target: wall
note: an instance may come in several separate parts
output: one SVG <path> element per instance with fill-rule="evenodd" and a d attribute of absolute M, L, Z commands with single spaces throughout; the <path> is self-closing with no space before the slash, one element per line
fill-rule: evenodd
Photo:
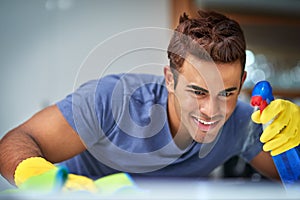
<path fill-rule="evenodd" d="M 159 1 L 121 0 L 108 1 L 102 0 L 81 1 L 77 0 L 29 0 L 25 1 L 13 0 L 0 0 L 0 89 L 1 93 L 0 116 L 0 138 L 9 130 L 21 123 L 42 108 L 63 98 L 81 83 L 91 78 L 96 78 L 107 73 L 132 71 L 133 67 L 143 72 L 149 70 L 150 73 L 152 68 L 146 68 L 152 63 L 156 63 L 157 69 L 155 73 L 161 73 L 161 66 L 167 63 L 164 49 L 168 41 L 168 31 L 164 29 L 141 27 L 153 27 L 168 28 L 170 23 L 169 14 L 169 0 Z M 143 50 L 139 47 L 146 47 L 155 42 L 154 48 Z M 0 186 L 4 184 L 0 178 Z"/>

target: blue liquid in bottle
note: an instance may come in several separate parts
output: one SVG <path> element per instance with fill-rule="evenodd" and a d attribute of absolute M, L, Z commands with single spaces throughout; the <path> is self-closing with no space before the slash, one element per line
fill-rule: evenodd
<path fill-rule="evenodd" d="M 299 159 L 300 151 L 299 146 L 291 149 L 275 156 L 273 156 L 273 160 L 279 173 L 281 179 L 285 186 L 288 187 L 293 184 L 297 184 L 296 183 L 300 184 L 300 157 Z"/>

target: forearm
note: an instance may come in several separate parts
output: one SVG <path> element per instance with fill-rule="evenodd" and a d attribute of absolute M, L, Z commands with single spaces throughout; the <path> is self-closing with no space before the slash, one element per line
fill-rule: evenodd
<path fill-rule="evenodd" d="M 19 128 L 14 129 L 6 134 L 0 141 L 0 171 L 1 175 L 5 178 L 12 184 L 14 184 L 14 173 L 16 168 L 20 162 L 27 158 L 31 157 L 42 156 L 42 152 L 39 147 L 39 146 L 35 140 L 24 130 L 19 127 Z"/>
<path fill-rule="evenodd" d="M 258 172 L 272 180 L 280 180 L 280 178 L 270 153 L 261 151 L 251 162 L 250 161 L 251 166 L 255 168 Z"/>

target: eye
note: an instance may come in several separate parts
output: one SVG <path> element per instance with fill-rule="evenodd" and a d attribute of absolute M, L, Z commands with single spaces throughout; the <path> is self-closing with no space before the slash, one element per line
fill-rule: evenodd
<path fill-rule="evenodd" d="M 206 94 L 205 92 L 197 90 L 193 90 L 195 91 L 192 91 L 195 95 L 200 96 L 202 96 Z"/>
<path fill-rule="evenodd" d="M 228 97 L 232 95 L 234 93 L 226 91 L 223 91 L 219 93 L 219 96 L 224 97 Z"/>
<path fill-rule="evenodd" d="M 203 98 L 208 94 L 206 92 L 199 90 L 189 90 L 190 93 L 196 98 Z"/>
<path fill-rule="evenodd" d="M 209 94 L 208 90 L 205 89 L 196 85 L 188 85 L 187 87 L 187 91 L 191 93 L 193 93 L 191 94 L 197 98 L 201 98 L 207 96 Z"/>

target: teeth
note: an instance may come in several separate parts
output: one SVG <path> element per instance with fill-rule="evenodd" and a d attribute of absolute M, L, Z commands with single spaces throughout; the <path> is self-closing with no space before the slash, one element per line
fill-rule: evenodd
<path fill-rule="evenodd" d="M 198 122 L 199 122 L 206 125 L 211 125 L 215 123 L 216 122 L 209 122 L 196 118 Z"/>

